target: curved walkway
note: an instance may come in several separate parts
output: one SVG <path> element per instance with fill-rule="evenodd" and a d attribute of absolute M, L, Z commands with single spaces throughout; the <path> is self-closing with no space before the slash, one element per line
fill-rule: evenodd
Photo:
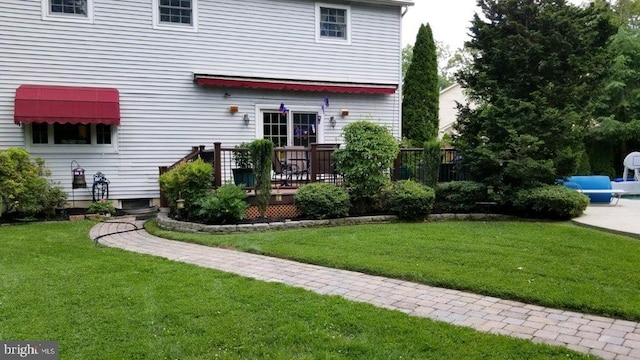
<path fill-rule="evenodd" d="M 453 290 L 438 288 L 400 280 L 329 268 L 247 253 L 163 239 L 147 233 L 143 228 L 143 221 L 137 221 L 133 218 L 120 218 L 98 224 L 89 231 L 91 238 L 104 245 L 228 272 L 264 281 L 278 282 L 312 291 L 321 294 L 338 295 L 350 300 L 369 303 L 384 308 L 402 311 L 407 314 L 474 328 L 480 331 L 507 335 L 548 344 L 564 346 L 581 352 L 593 354 L 608 359 L 640 359 L 640 323 L 549 308 Z"/>

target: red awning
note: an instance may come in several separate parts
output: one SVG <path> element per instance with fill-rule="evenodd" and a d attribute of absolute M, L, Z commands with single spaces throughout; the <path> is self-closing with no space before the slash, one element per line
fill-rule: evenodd
<path fill-rule="evenodd" d="M 194 80 L 198 85 L 233 88 L 242 88 L 272 90 L 283 90 L 313 92 L 340 93 L 389 95 L 395 93 L 397 89 L 397 84 L 379 84 L 357 83 L 331 82 L 321 82 L 301 80 L 284 80 L 261 78 L 235 77 L 200 74 L 194 74 Z"/>
<path fill-rule="evenodd" d="M 22 85 L 17 88 L 15 99 L 14 121 L 16 124 L 23 123 L 46 123 L 97 124 L 120 125 L 119 93 L 117 89 L 107 88 L 74 87 L 60 86 Z"/>

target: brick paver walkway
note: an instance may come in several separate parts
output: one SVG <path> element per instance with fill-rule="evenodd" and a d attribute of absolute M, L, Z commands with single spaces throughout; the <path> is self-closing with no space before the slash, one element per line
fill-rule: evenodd
<path fill-rule="evenodd" d="M 232 273 L 264 281 L 280 282 L 291 286 L 300 287 L 321 294 L 338 295 L 350 300 L 369 303 L 380 307 L 402 311 L 413 316 L 425 317 L 458 325 L 471 327 L 480 331 L 507 335 L 539 342 L 564 346 L 581 352 L 593 354 L 608 359 L 640 359 L 640 323 L 548 308 L 495 298 L 354 272 L 323 267 L 241 252 L 173 241 L 152 236 L 142 229 L 142 222 L 134 219 L 119 219 L 98 224 L 91 229 L 90 236 L 101 244 L 140 253 L 158 256 L 173 260 Z"/>

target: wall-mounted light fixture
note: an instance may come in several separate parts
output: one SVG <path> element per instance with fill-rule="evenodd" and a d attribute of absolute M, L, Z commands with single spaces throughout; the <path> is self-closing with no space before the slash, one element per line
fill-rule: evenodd
<path fill-rule="evenodd" d="M 330 124 L 332 128 L 334 128 L 336 124 L 336 120 L 334 116 L 331 116 L 330 119 Z"/>
<path fill-rule="evenodd" d="M 238 112 L 239 110 L 238 106 L 234 105 L 231 105 L 229 108 L 230 113 L 234 114 Z"/>
<path fill-rule="evenodd" d="M 349 109 L 341 109 L 341 116 L 344 117 L 348 116 L 349 114 Z"/>
<path fill-rule="evenodd" d="M 243 119 L 245 125 L 248 125 L 250 121 L 250 118 L 248 113 L 246 113 L 244 114 L 242 119 Z"/>

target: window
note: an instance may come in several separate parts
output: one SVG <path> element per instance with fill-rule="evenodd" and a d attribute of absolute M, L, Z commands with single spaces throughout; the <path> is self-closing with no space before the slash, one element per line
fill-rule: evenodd
<path fill-rule="evenodd" d="M 62 124 L 54 123 L 53 126 L 53 130 L 54 144 L 91 144 L 91 126 L 84 124 Z"/>
<path fill-rule="evenodd" d="M 316 41 L 333 41 L 349 43 L 351 38 L 350 29 L 350 7 L 347 6 L 324 4 L 316 3 Z"/>
<path fill-rule="evenodd" d="M 78 22 L 93 23 L 93 0 L 42 0 L 42 19 L 45 20 L 61 21 Z"/>
<path fill-rule="evenodd" d="M 38 123 L 33 123 L 32 126 L 32 143 L 35 144 L 47 144 L 48 142 L 48 124 Z"/>
<path fill-rule="evenodd" d="M 317 112 L 291 112 L 286 116 L 279 112 L 262 112 L 263 124 L 263 138 L 272 140 L 275 147 L 296 146 L 301 146 L 308 147 L 312 143 L 317 143 L 317 128 L 316 123 L 318 115 Z M 292 120 L 288 121 L 289 117 Z"/>
<path fill-rule="evenodd" d="M 86 17 L 87 13 L 87 0 L 50 0 L 50 13 L 74 14 Z"/>
<path fill-rule="evenodd" d="M 197 31 L 197 0 L 153 0 L 153 13 L 154 23 L 153 25 L 155 29 L 165 29 L 183 31 Z"/>
<path fill-rule="evenodd" d="M 33 123 L 26 126 L 28 137 L 31 140 L 29 145 L 38 147 L 38 149 L 51 149 L 64 148 L 65 150 L 74 148 L 87 150 L 87 146 L 99 147 L 100 151 L 112 152 L 116 150 L 115 145 L 116 126 L 101 124 L 65 124 L 55 123 L 51 124 L 43 123 Z"/>

